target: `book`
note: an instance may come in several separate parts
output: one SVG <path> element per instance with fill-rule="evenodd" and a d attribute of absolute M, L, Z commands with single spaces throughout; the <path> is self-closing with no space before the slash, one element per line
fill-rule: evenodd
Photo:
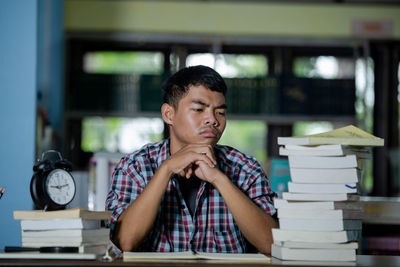
<path fill-rule="evenodd" d="M 108 237 L 109 235 L 110 229 L 108 228 L 100 228 L 98 229 L 68 229 L 46 230 L 23 230 L 22 233 L 22 237 L 37 238 L 41 238 L 39 239 L 43 240 L 43 238 L 69 238 L 80 237 L 84 238 L 89 237 Z"/>
<path fill-rule="evenodd" d="M 363 215 L 363 211 L 357 210 L 345 210 L 339 209 L 335 210 L 321 209 L 301 209 L 283 208 L 279 208 L 277 214 L 278 218 L 302 219 L 314 219 L 327 220 L 331 219 L 332 220 L 336 219 L 340 220 L 349 219 L 362 219 Z"/>
<path fill-rule="evenodd" d="M 332 248 L 345 249 L 356 249 L 360 246 L 358 246 L 358 242 L 336 243 L 325 243 L 317 242 L 319 243 L 313 242 L 303 242 L 283 241 L 278 241 L 274 240 L 274 244 L 290 248 L 321 248 L 328 249 Z"/>
<path fill-rule="evenodd" d="M 289 241 L 304 242 L 327 243 L 342 243 L 354 241 L 357 241 L 361 239 L 361 230 L 329 231 L 331 232 L 326 231 L 305 231 L 285 230 L 274 228 L 272 229 L 273 239 L 277 241 Z"/>
<path fill-rule="evenodd" d="M 19 220 L 44 220 L 55 219 L 80 218 L 90 220 L 108 220 L 111 216 L 111 211 L 91 211 L 79 208 L 70 209 L 53 211 L 31 210 L 19 210 L 13 212 L 14 219 Z"/>
<path fill-rule="evenodd" d="M 289 192 L 294 193 L 312 193 L 316 192 L 321 193 L 357 193 L 357 185 L 355 184 L 330 184 L 308 183 L 298 183 L 288 182 L 288 188 Z"/>
<path fill-rule="evenodd" d="M 108 244 L 110 241 L 109 239 L 105 240 L 97 240 L 89 242 L 90 241 L 81 242 L 83 241 L 77 241 L 63 240 L 59 239 L 54 241 L 43 241 L 36 239 L 34 240 L 29 240 L 25 241 L 23 240 L 21 241 L 22 247 L 79 247 L 80 250 L 85 250 L 85 247 L 94 246 L 99 246 Z"/>
<path fill-rule="evenodd" d="M 278 137 L 278 145 L 286 145 L 290 144 L 299 145 L 318 145 L 339 144 L 343 145 L 364 146 L 384 146 L 384 139 L 374 136 L 352 125 L 350 125 L 345 127 L 322 133 L 305 136 L 293 137 Z"/>
<path fill-rule="evenodd" d="M 289 248 L 281 246 L 272 243 L 271 252 L 271 256 L 284 260 L 296 260 L 319 261 L 356 261 L 356 249 L 332 249 L 334 248 L 329 249 L 309 248 Z"/>
<path fill-rule="evenodd" d="M 311 168 L 290 168 L 290 176 L 292 182 L 301 183 L 344 183 L 342 184 L 349 183 L 355 183 L 359 182 L 361 174 L 360 170 L 354 167 L 355 168 L 327 168 L 323 169 Z"/>
<path fill-rule="evenodd" d="M 281 146 L 279 149 L 279 154 L 282 156 L 296 155 L 309 156 L 336 156 L 355 155 L 359 158 L 371 159 L 371 152 L 369 148 L 364 147 L 346 146 L 339 144 L 335 144 L 333 145 L 321 145 L 313 146 L 295 145 L 291 145 Z"/>
<path fill-rule="evenodd" d="M 185 251 L 181 252 L 123 252 L 123 261 L 155 261 L 178 260 L 214 260 L 239 263 L 242 262 L 260 262 L 269 263 L 271 259 L 269 257 L 259 253 L 253 253 L 255 254 L 247 253 L 211 253 L 192 251 Z"/>
<path fill-rule="evenodd" d="M 37 259 L 58 260 L 95 260 L 97 259 L 97 255 L 93 253 L 50 253 L 28 252 L 14 252 L 12 253 L 0 253 L 0 259 Z"/>
<path fill-rule="evenodd" d="M 396 225 L 400 224 L 400 198 L 396 197 L 363 197 L 360 199 L 364 207 L 365 216 L 364 220 L 366 223 L 379 224 L 392 224 Z"/>
<path fill-rule="evenodd" d="M 279 218 L 279 228 L 283 230 L 318 231 L 332 231 L 355 230 L 362 230 L 362 221 L 359 219 L 349 219 L 351 220 L 343 219 L 307 219 L 309 218 L 303 219 L 283 218 Z"/>
<path fill-rule="evenodd" d="M 287 200 L 306 201 L 358 201 L 360 198 L 360 196 L 356 194 L 340 193 L 325 193 L 327 194 L 321 193 L 299 193 L 283 192 L 282 194 L 282 198 Z"/>
<path fill-rule="evenodd" d="M 74 219 L 62 219 L 40 220 L 21 220 L 20 222 L 22 230 L 45 230 L 66 229 L 97 229 L 101 227 L 101 220 L 87 220 L 80 218 L 76 218 Z"/>
<path fill-rule="evenodd" d="M 354 155 L 340 156 L 330 157 L 308 156 L 302 156 L 288 155 L 289 164 L 290 168 L 310 168 L 323 169 L 330 168 L 328 169 L 337 168 L 357 168 L 361 169 L 361 161 L 356 159 L 358 158 Z"/>
<path fill-rule="evenodd" d="M 363 204 L 359 201 L 311 201 L 313 202 L 307 201 L 289 201 L 284 199 L 274 198 L 274 206 L 278 209 L 282 208 L 303 209 L 326 209 L 330 210 L 337 209 L 341 209 L 356 210 L 363 211 Z"/>

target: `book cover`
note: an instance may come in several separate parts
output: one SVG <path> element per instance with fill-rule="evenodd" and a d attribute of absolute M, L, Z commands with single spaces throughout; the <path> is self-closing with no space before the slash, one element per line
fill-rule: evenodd
<path fill-rule="evenodd" d="M 282 198 L 287 200 L 304 201 L 358 201 L 360 198 L 360 196 L 356 194 L 340 193 L 325 193 L 327 194 L 321 193 L 299 193 L 283 192 L 282 194 Z"/>
<path fill-rule="evenodd" d="M 361 161 L 356 159 L 358 158 L 354 155 L 340 156 L 330 157 L 308 156 L 297 156 L 292 155 L 288 156 L 289 164 L 290 168 L 313 168 L 322 169 L 329 168 L 327 169 L 338 168 L 357 168 L 361 169 Z"/>
<path fill-rule="evenodd" d="M 329 248 L 331 249 L 311 248 L 290 248 L 279 246 L 275 244 L 272 244 L 271 251 L 271 256 L 284 260 L 296 260 L 319 261 L 356 261 L 356 249 L 337 249 Z"/>
<path fill-rule="evenodd" d="M 279 228 L 283 230 L 288 230 L 311 231 L 332 231 L 355 230 L 362 230 L 362 221 L 359 219 L 349 219 L 351 220 L 343 219 L 318 219 L 310 218 L 302 219 L 304 218 L 297 219 L 299 218 L 279 218 Z"/>
<path fill-rule="evenodd" d="M 384 139 L 374 136 L 352 125 L 350 125 L 345 127 L 322 133 L 305 136 L 297 137 L 278 137 L 278 144 L 281 145 L 293 144 L 298 145 L 318 145 L 337 144 L 359 146 L 384 146 Z"/>
<path fill-rule="evenodd" d="M 35 259 L 56 260 L 95 260 L 97 259 L 97 255 L 93 253 L 50 253 L 28 252 L 14 252 L 12 253 L 0 253 L 0 259 Z"/>
<path fill-rule="evenodd" d="M 66 229 L 97 229 L 101 227 L 101 220 L 87 220 L 80 218 L 73 219 L 62 219 L 40 220 L 20 220 L 22 230 L 45 230 Z"/>
<path fill-rule="evenodd" d="M 325 243 L 317 242 L 319 243 L 313 242 L 305 242 L 285 241 L 275 241 L 274 239 L 274 244 L 290 248 L 324 248 L 351 249 L 358 249 L 358 242 L 337 243 Z"/>
<path fill-rule="evenodd" d="M 354 241 L 357 241 L 361 239 L 361 230 L 333 231 L 304 231 L 284 230 L 275 228 L 272 229 L 273 239 L 277 241 L 289 241 L 304 242 L 327 243 L 342 243 Z"/>
<path fill-rule="evenodd" d="M 347 146 L 339 144 L 333 145 L 319 145 L 313 146 L 291 145 L 281 146 L 279 149 L 279 154 L 282 156 L 296 155 L 311 156 L 336 156 L 355 155 L 359 158 L 371 159 L 371 151 L 369 148 L 363 147 Z"/>
<path fill-rule="evenodd" d="M 90 220 L 109 220 L 111 216 L 111 211 L 91 211 L 79 208 L 70 209 L 53 211 L 31 210 L 18 210 L 13 212 L 14 219 L 19 220 L 46 220 L 53 219 L 80 218 Z"/>
<path fill-rule="evenodd" d="M 280 218 L 303 219 L 327 219 L 325 220 L 334 219 L 362 219 L 363 215 L 363 212 L 358 210 L 346 210 L 338 209 L 334 210 L 322 209 L 301 209 L 283 208 L 279 208 L 277 214 L 279 219 Z"/>
<path fill-rule="evenodd" d="M 290 176 L 292 182 L 301 183 L 343 183 L 341 184 L 350 183 L 355 183 L 359 182 L 361 175 L 361 171 L 354 167 L 355 168 L 328 168 L 324 169 L 308 168 L 290 168 Z"/>
<path fill-rule="evenodd" d="M 343 209 L 363 211 L 363 204 L 359 201 L 292 201 L 278 198 L 274 198 L 274 206 L 278 209 L 282 208 L 301 209 L 325 209 L 329 210 L 338 209 Z"/>
<path fill-rule="evenodd" d="M 321 193 L 357 193 L 357 186 L 354 182 L 354 184 L 330 184 L 308 183 L 297 183 L 289 182 L 288 184 L 288 188 L 289 192 L 296 193 L 312 193 L 316 192 Z"/>
<path fill-rule="evenodd" d="M 99 237 L 109 237 L 110 228 L 101 228 L 97 229 L 68 229 L 46 230 L 40 230 L 36 231 L 28 230 L 22 230 L 22 238 L 26 237 L 27 238 L 37 238 L 42 240 L 46 238 L 60 238 L 65 239 L 77 237 L 87 238 L 88 237 L 92 238 Z"/>

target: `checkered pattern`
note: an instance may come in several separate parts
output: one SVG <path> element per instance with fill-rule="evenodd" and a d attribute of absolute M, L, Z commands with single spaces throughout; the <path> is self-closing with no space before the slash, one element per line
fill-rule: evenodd
<path fill-rule="evenodd" d="M 246 242 L 233 217 L 219 192 L 210 183 L 202 182 L 197 197 L 195 215 L 192 217 L 181 193 L 177 179 L 174 175 L 170 181 L 161 203 L 158 214 L 153 227 L 138 249 L 140 251 L 154 251 L 167 252 L 193 250 L 207 252 L 239 253 L 246 252 Z M 106 199 L 106 209 L 113 211 L 110 222 L 111 232 L 113 232 L 118 217 L 140 194 L 149 182 L 160 165 L 170 156 L 168 139 L 160 142 L 146 145 L 139 150 L 123 158 L 114 171 L 111 183 L 111 188 Z M 239 188 L 258 206 L 268 214 L 273 215 L 277 213 L 271 201 L 275 195 L 270 189 L 268 181 L 262 169 L 256 160 L 230 147 L 217 145 L 214 149 L 219 169 L 227 175 L 235 185 Z"/>

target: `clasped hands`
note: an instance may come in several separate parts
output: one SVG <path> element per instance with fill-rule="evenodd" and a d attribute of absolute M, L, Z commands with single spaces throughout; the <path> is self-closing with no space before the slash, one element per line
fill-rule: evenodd
<path fill-rule="evenodd" d="M 168 164 L 168 168 L 172 173 L 182 175 L 180 176 L 185 177 L 188 179 L 194 175 L 200 179 L 208 182 L 213 183 L 217 177 L 221 173 L 216 166 L 217 163 L 214 154 L 213 149 L 211 145 L 204 145 L 193 144 L 185 146 L 171 156 L 165 163 Z"/>

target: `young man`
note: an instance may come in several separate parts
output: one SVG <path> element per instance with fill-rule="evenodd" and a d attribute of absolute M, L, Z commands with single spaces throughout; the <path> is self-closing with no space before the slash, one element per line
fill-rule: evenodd
<path fill-rule="evenodd" d="M 163 119 L 169 128 L 170 137 L 160 142 L 146 145 L 137 151 L 123 158 L 115 170 L 106 203 L 107 209 L 113 212 L 111 220 L 111 239 L 122 251 L 179 251 L 192 250 L 208 252 L 241 253 L 248 251 L 247 241 L 264 254 L 270 254 L 272 239 L 271 228 L 278 226 L 271 216 L 277 213 L 271 201 L 275 195 L 270 189 L 268 181 L 262 169 L 256 160 L 230 147 L 216 145 L 225 128 L 227 107 L 225 102 L 226 84 L 220 75 L 212 69 L 204 66 L 195 66 L 182 69 L 167 80 L 163 88 L 164 100 L 161 110 Z"/>

